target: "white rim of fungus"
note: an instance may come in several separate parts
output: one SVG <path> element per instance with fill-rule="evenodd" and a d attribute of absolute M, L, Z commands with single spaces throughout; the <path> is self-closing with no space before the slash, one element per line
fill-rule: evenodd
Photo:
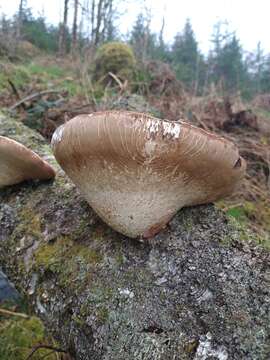
<path fill-rule="evenodd" d="M 55 131 L 52 137 L 51 143 L 53 147 L 54 146 L 61 142 L 63 138 L 64 129 L 64 125 L 62 125 L 58 127 Z"/>

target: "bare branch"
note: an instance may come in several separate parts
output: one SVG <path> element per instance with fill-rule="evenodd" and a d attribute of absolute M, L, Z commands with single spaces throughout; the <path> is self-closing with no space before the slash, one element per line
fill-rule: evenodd
<path fill-rule="evenodd" d="M 29 316 L 23 313 L 14 312 L 12 311 L 0 308 L 0 314 L 15 316 L 21 317 L 27 319 L 29 318 Z"/>
<path fill-rule="evenodd" d="M 59 91 L 53 90 L 46 90 L 44 91 L 38 92 L 28 96 L 19 101 L 10 107 L 10 108 L 7 110 L 11 112 L 12 111 L 22 104 L 26 102 L 42 96 L 44 95 L 51 94 L 59 94 Z"/>

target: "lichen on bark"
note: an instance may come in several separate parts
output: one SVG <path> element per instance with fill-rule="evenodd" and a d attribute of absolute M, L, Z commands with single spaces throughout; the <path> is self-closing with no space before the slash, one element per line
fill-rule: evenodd
<path fill-rule="evenodd" d="M 242 234 L 224 215 L 212 205 L 183 209 L 174 217 L 165 230 L 150 241 L 143 243 L 127 238 L 111 229 L 100 220 L 55 162 L 49 147 L 42 137 L 15 120 L 1 114 L 0 119 L 0 135 L 10 136 L 36 151 L 57 168 L 57 179 L 48 182 L 30 181 L 0 190 L 0 261 L 6 272 L 21 292 L 25 293 L 36 312 L 43 320 L 61 346 L 79 359 L 87 360 L 102 359 L 152 359 L 192 359 L 201 360 L 209 358 L 226 359 L 269 359 L 270 314 L 270 290 L 269 252 L 256 244 L 251 233 Z"/>

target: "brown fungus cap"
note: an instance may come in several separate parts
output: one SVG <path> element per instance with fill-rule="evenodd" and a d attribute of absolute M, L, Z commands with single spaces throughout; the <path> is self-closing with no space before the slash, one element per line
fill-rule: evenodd
<path fill-rule="evenodd" d="M 53 151 L 58 162 L 72 180 L 78 187 L 89 203 L 102 219 L 116 230 L 130 237 L 151 237 L 161 229 L 181 207 L 212 202 L 231 193 L 245 174 L 245 162 L 239 155 L 238 149 L 232 142 L 184 122 L 172 122 L 155 118 L 145 114 L 123 111 L 107 111 L 77 116 L 55 131 L 52 141 Z"/>
<path fill-rule="evenodd" d="M 45 161 L 35 153 L 21 144 L 13 140 L 6 137 L 0 136 L 0 188 L 11 185 L 19 183 L 25 180 L 34 179 L 40 179 L 44 180 L 49 179 L 55 177 L 55 172 L 53 168 Z"/>

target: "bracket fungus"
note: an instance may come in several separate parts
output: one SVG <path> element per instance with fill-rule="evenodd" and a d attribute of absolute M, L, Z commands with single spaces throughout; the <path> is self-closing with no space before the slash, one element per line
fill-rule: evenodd
<path fill-rule="evenodd" d="M 131 237 L 152 237 L 162 229 L 180 208 L 188 206 L 212 202 L 231 193 L 245 174 L 246 163 L 239 155 L 238 149 L 234 144 L 227 140 L 184 122 L 174 122 L 158 119 L 148 115 L 134 112 L 120 111 L 104 111 L 75 117 L 64 125 L 60 126 L 55 132 L 52 139 L 52 145 L 55 156 L 60 165 L 71 179 L 78 187 L 91 206 L 104 221 L 117 231 Z"/>
<path fill-rule="evenodd" d="M 25 180 L 33 179 L 37 179 L 46 180 L 55 177 L 55 172 L 53 168 L 44 160 L 34 152 L 23 145 L 13 140 L 3 136 L 0 136 L 0 188 L 11 185 L 19 183 Z"/>

